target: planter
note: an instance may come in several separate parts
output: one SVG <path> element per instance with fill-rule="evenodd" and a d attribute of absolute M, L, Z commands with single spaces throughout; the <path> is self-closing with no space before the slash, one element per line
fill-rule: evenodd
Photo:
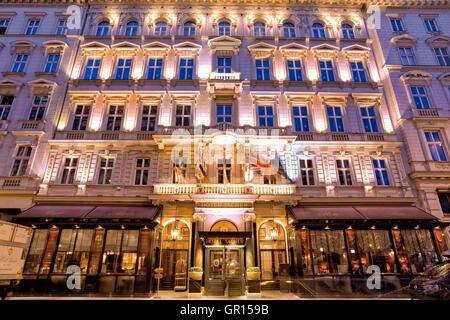
<path fill-rule="evenodd" d="M 189 277 L 194 280 L 201 280 L 202 278 L 203 272 L 196 272 L 190 271 L 189 273 Z"/>
<path fill-rule="evenodd" d="M 259 280 L 260 278 L 261 272 L 247 272 L 247 279 L 250 280 Z"/>

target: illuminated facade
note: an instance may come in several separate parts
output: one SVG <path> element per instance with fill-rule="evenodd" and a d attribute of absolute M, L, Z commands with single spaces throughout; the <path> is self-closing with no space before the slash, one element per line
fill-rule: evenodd
<path fill-rule="evenodd" d="M 440 110 L 426 108 L 427 118 L 403 117 L 410 105 L 400 90 L 401 81 L 430 81 L 447 85 L 444 67 L 433 67 L 433 81 L 387 59 L 388 44 L 414 40 L 408 35 L 368 29 L 358 1 L 352 6 L 336 6 L 331 0 L 326 7 L 308 5 L 238 4 L 157 4 L 91 2 L 88 11 L 81 10 L 81 28 L 52 43 L 52 50 L 66 50 L 55 74 L 7 72 L 8 80 L 0 80 L 3 96 L 27 95 L 24 90 L 52 88 L 48 109 L 32 131 L 10 130 L 9 125 L 22 124 L 20 112 L 13 114 L 18 120 L 6 119 L 2 146 L 10 155 L 3 160 L 2 207 L 29 209 L 16 217 L 19 222 L 36 225 L 35 235 L 24 273 L 23 291 L 64 292 L 67 265 L 76 264 L 83 274 L 82 292 L 128 295 L 155 291 L 154 268 L 163 267 L 161 289 L 187 290 L 189 267 L 202 266 L 204 295 L 245 295 L 246 267 L 258 266 L 266 288 L 279 289 L 280 265 L 288 264 L 290 276 L 318 283 L 330 276 L 337 277 L 347 293 L 357 290 L 351 285 L 351 276 L 365 273 L 370 264 L 379 264 L 386 279 L 391 279 L 396 285 L 440 258 L 446 244 L 439 226 L 445 221 L 432 178 L 439 177 L 439 189 L 448 189 L 447 159 L 430 159 L 424 140 L 422 149 L 415 141 L 419 123 L 438 131 L 445 149 L 449 95 Z M 11 8 L 0 11 L 11 18 L 5 39 L 35 42 L 40 51 L 47 52 L 44 36 L 18 35 L 28 12 Z M 15 65 L 20 54 L 13 55 L 14 41 L 2 41 L 1 56 Z M 55 25 L 48 10 L 37 6 L 32 11 L 46 12 L 41 25 Z M 439 48 L 448 48 L 448 36 L 433 37 Z M 9 203 L 11 195 L 25 194 L 20 205 Z M 19 77 L 31 77 L 26 89 L 19 86 Z M 439 141 L 433 141 L 438 155 L 448 153 L 439 149 Z M 391 13 L 382 11 L 383 25 Z M 18 171 L 27 159 L 24 173 L 11 174 Z M 25 156 L 28 144 L 32 146 L 32 154 Z M 261 158 L 272 159 L 269 166 Z M 425 112 L 420 108 L 413 108 L 413 112 Z"/>

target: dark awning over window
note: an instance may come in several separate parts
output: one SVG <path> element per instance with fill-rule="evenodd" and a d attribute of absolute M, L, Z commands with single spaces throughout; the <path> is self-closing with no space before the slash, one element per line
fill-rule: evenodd
<path fill-rule="evenodd" d="M 413 206 L 332 206 L 298 206 L 290 208 L 292 214 L 296 220 L 439 220 L 434 216 L 424 211 Z"/>
<path fill-rule="evenodd" d="M 16 218 L 78 218 L 82 218 L 90 212 L 96 207 L 94 206 L 72 205 L 36 205 L 32 207 L 17 215 Z"/>
<path fill-rule="evenodd" d="M 412 206 L 356 206 L 355 209 L 365 217 L 370 220 L 387 219 L 400 219 L 417 220 L 415 219 L 424 220 L 437 220 L 436 217 L 416 207 Z"/>
<path fill-rule="evenodd" d="M 306 206 L 304 207 L 292 207 L 291 211 L 293 214 L 295 219 L 300 220 L 323 220 L 332 219 L 336 220 L 347 219 L 364 219 L 353 207 L 345 206 L 347 207 L 331 206 Z"/>
<path fill-rule="evenodd" d="M 143 207 L 139 207 L 105 206 L 98 206 L 85 217 L 88 219 L 151 219 L 155 218 L 158 211 L 158 207 L 153 206 Z"/>
<path fill-rule="evenodd" d="M 35 206 L 17 215 L 15 218 L 20 219 L 87 219 L 85 220 L 94 219 L 154 219 L 158 212 L 159 207 L 153 206 L 95 206 L 73 205 L 35 205 Z"/>

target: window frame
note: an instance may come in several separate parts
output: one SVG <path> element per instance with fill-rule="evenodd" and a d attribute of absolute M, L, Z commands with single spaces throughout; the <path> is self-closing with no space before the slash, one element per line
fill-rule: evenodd
<path fill-rule="evenodd" d="M 255 79 L 258 81 L 270 81 L 272 78 L 271 70 L 272 62 L 270 57 L 266 57 L 264 58 L 260 58 L 254 59 L 255 63 Z M 258 79 L 258 72 L 259 70 L 263 70 L 261 72 L 262 78 L 260 79 Z M 267 61 L 268 65 L 267 67 L 264 66 L 264 62 L 262 61 Z M 267 72 L 268 79 L 266 79 L 266 74 L 265 70 L 267 70 L 268 74 Z M 261 66 L 258 66 L 258 61 L 261 61 Z"/>
<path fill-rule="evenodd" d="M 126 103 L 122 101 L 111 101 L 107 103 L 107 107 L 105 111 L 104 131 L 111 132 L 119 132 L 123 131 L 124 121 L 125 116 L 126 112 Z M 117 119 L 120 118 L 120 126 L 118 130 L 114 129 L 116 128 Z M 108 129 L 110 118 L 112 119 L 112 129 Z M 111 112 L 111 107 L 115 107 L 115 111 L 112 115 Z M 122 108 L 122 113 L 117 113 L 120 109 L 121 106 Z"/>
<path fill-rule="evenodd" d="M 356 38 L 356 34 L 354 25 L 350 23 L 346 22 L 345 22 L 340 25 L 341 29 L 341 34 L 343 39 L 354 39 Z M 350 28 L 344 27 L 345 26 L 350 26 Z M 345 33 L 344 31 L 345 30 Z"/>
<path fill-rule="evenodd" d="M 14 95 L 0 95 L 0 121 L 3 121 L 8 119 L 9 115 L 11 112 L 12 107 L 14 103 L 15 97 Z M 6 103 L 3 103 L 3 99 L 7 100 L 4 102 L 8 102 L 8 100 L 4 97 L 12 97 L 11 103 L 10 104 Z M 6 117 L 5 115 L 6 113 Z"/>
<path fill-rule="evenodd" d="M 92 105 L 89 103 L 77 103 L 75 106 L 73 111 L 72 124 L 71 130 L 74 131 L 86 131 L 89 127 L 90 114 L 92 109 Z M 80 127 L 81 127 L 83 122 L 83 118 L 86 118 L 86 125 L 85 129 L 81 129 Z M 76 122 L 78 117 L 80 119 L 78 124 L 77 129 L 74 129 L 75 124 L 75 120 Z M 77 115 L 77 111 L 78 107 L 81 107 L 82 113 L 78 114 Z M 87 114 L 87 116 L 84 112 L 86 106 L 89 110 Z"/>
<path fill-rule="evenodd" d="M 438 129 L 427 129 L 423 130 L 423 136 L 425 143 L 429 159 L 429 161 L 442 162 L 448 162 L 449 160 L 448 155 L 448 151 L 446 141 L 444 141 L 444 138 L 442 130 Z M 445 158 L 446 159 L 442 160 L 437 148 L 435 147 L 435 153 L 438 157 L 435 160 L 431 151 L 431 146 L 436 146 L 436 145 L 440 145 L 442 149 L 442 152 Z M 426 133 L 430 133 L 432 138 L 433 137 L 433 133 L 437 133 L 439 138 L 439 141 L 428 141 Z"/>
<path fill-rule="evenodd" d="M 291 57 L 287 57 L 289 58 L 286 58 L 286 69 L 287 77 L 289 80 L 290 81 L 304 81 L 305 77 L 304 62 L 302 58 L 300 57 L 295 58 Z M 295 80 L 292 80 L 290 76 L 290 71 L 289 62 L 293 62 L 293 68 L 295 75 Z M 295 62 L 297 61 L 300 63 L 300 67 L 295 66 Z M 300 80 L 298 79 L 297 78 L 298 75 L 297 70 L 300 70 Z"/>
<path fill-rule="evenodd" d="M 435 46 L 437 47 L 433 47 L 433 50 L 436 60 L 440 66 L 450 66 L 450 54 L 448 48 L 443 46 Z M 439 54 L 435 51 L 439 50 L 440 52 Z M 445 50 L 445 54 L 444 54 L 441 52 Z"/>
<path fill-rule="evenodd" d="M 291 106 L 292 126 L 294 132 L 298 132 L 298 133 L 302 132 L 305 133 L 312 132 L 311 127 L 309 107 L 307 104 L 295 104 Z M 296 128 L 295 119 L 300 119 L 301 128 L 302 130 L 298 131 Z M 306 119 L 307 124 L 308 128 L 308 132 L 303 130 L 304 125 L 302 119 Z M 298 116 L 294 115 L 294 108 L 298 108 L 299 110 L 299 114 Z M 302 108 L 306 108 L 306 112 L 307 114 L 306 116 L 302 115 Z"/>
<path fill-rule="evenodd" d="M 38 31 L 41 24 L 41 19 L 36 17 L 32 17 L 28 19 L 27 22 L 25 30 L 24 35 L 36 35 Z M 34 21 L 34 25 L 30 25 L 33 23 Z M 36 24 L 37 22 L 37 26 Z"/>
<path fill-rule="evenodd" d="M 273 128 L 277 127 L 277 120 L 275 104 L 273 103 L 266 103 L 262 102 L 257 104 L 255 109 L 256 117 L 256 125 L 257 127 L 266 128 Z M 265 108 L 271 108 L 272 110 L 272 115 L 267 115 L 267 109 Z M 259 114 L 260 108 L 264 108 L 265 113 L 266 114 L 262 115 Z M 260 119 L 262 118 L 265 119 L 266 125 L 261 125 Z M 272 118 L 272 126 L 268 126 L 267 120 L 269 119 Z"/>
<path fill-rule="evenodd" d="M 311 28 L 312 34 L 312 38 L 319 39 L 323 39 L 327 38 L 326 25 L 325 23 L 319 21 L 315 21 L 317 22 L 312 23 Z M 321 25 L 321 27 L 318 27 L 318 25 Z"/>
<path fill-rule="evenodd" d="M 259 21 L 255 21 L 252 26 L 253 32 L 253 37 L 266 37 L 268 32 L 267 31 L 267 25 L 265 22 Z"/>
<path fill-rule="evenodd" d="M 135 20 L 131 20 L 126 23 L 125 28 L 123 35 L 129 37 L 133 37 L 138 36 L 139 28 L 139 22 Z M 136 23 L 132 25 L 129 25 L 133 23 Z"/>
<path fill-rule="evenodd" d="M 50 96 L 48 95 L 33 95 L 31 106 L 28 118 L 28 121 L 40 121 L 45 120 L 46 116 L 46 113 L 48 109 L 48 105 L 50 100 Z M 47 100 L 45 104 L 39 103 L 41 104 L 36 104 L 36 98 L 37 98 L 40 97 L 40 101 L 46 96 Z M 36 113 L 35 111 L 34 109 L 36 109 Z M 43 108 L 43 112 L 41 111 Z"/>
<path fill-rule="evenodd" d="M 132 80 L 132 75 L 134 64 L 134 57 L 128 56 L 117 56 L 116 58 L 114 72 L 114 79 L 117 80 Z M 124 61 L 124 65 L 120 66 L 119 65 L 120 61 Z M 128 73 L 126 77 L 124 79 L 125 72 L 128 68 Z M 128 61 L 131 61 L 129 66 L 127 65 Z M 121 71 L 121 75 L 119 78 L 119 71 Z"/>
<path fill-rule="evenodd" d="M 25 73 L 28 65 L 28 62 L 30 58 L 30 54 L 26 53 L 16 53 L 12 64 L 11 71 L 13 73 Z M 23 57 L 22 58 L 19 62 L 19 57 Z M 26 57 L 24 62 L 24 57 Z M 18 66 L 17 68 L 15 67 Z"/>
<path fill-rule="evenodd" d="M 141 106 L 139 122 L 139 131 L 142 132 L 154 132 L 157 130 L 158 126 L 158 121 L 160 105 L 158 103 L 146 102 L 144 101 Z M 155 119 L 154 130 L 149 130 L 150 118 L 154 118 Z M 147 120 L 147 124 L 146 126 L 147 130 L 142 130 L 142 127 L 144 123 L 143 119 L 145 115 L 148 119 Z M 149 113 L 145 114 L 144 113 L 144 109 L 147 105 L 149 108 Z M 154 115 L 151 113 L 153 109 L 153 107 L 156 107 L 156 112 Z"/>
<path fill-rule="evenodd" d="M 394 32 L 405 32 L 404 24 L 403 23 L 403 19 L 400 17 L 389 17 L 391 29 Z M 394 28 L 394 21 L 398 21 L 400 23 L 396 23 Z M 396 30 L 397 29 L 399 30 Z"/>
<path fill-rule="evenodd" d="M 60 183 L 58 184 L 65 185 L 74 185 L 77 180 L 77 172 L 79 164 L 80 156 L 76 155 L 77 156 L 66 156 L 62 158 L 60 169 L 60 175 L 58 180 Z M 66 176 L 66 180 L 64 180 L 64 173 L 66 169 L 68 173 L 69 174 Z M 70 159 L 68 165 L 66 165 L 67 159 Z M 74 166 L 73 162 L 75 158 L 76 159 L 76 163 Z M 71 176 L 72 171 L 73 172 L 73 176 Z"/>
<path fill-rule="evenodd" d="M 164 79 L 164 58 L 159 56 L 157 57 L 150 57 L 152 56 L 148 57 L 146 66 L 145 75 L 146 80 L 160 80 Z M 158 69 L 157 62 L 159 60 L 161 60 L 160 72 L 159 77 L 158 79 L 155 78 L 156 72 L 154 72 Z M 153 79 L 149 79 L 149 72 L 152 67 L 153 71 Z M 150 61 L 153 60 L 155 61 L 155 65 L 154 66 L 150 66 Z"/>
<path fill-rule="evenodd" d="M 32 158 L 34 149 L 32 145 L 29 144 L 25 145 L 17 145 L 14 151 L 14 156 L 12 164 L 9 173 L 9 177 L 23 177 L 27 176 L 28 171 L 31 166 Z M 23 150 L 21 154 L 18 153 Z M 17 170 L 16 168 L 17 163 Z"/>
<path fill-rule="evenodd" d="M 219 21 L 217 25 L 218 31 L 218 36 L 231 36 L 231 28 L 232 26 L 230 22 L 225 20 L 221 20 L 223 21 Z M 221 24 L 229 24 L 227 25 L 222 25 L 221 27 Z M 228 33 L 227 31 L 228 29 Z M 222 31 L 224 32 L 221 32 Z"/>
<path fill-rule="evenodd" d="M 441 32 L 440 31 L 440 29 L 438 25 L 437 21 L 435 17 L 423 17 L 423 21 L 425 28 L 426 32 L 429 33 L 433 34 Z M 434 25 L 435 30 L 430 30 L 429 27 L 430 27 L 429 23 L 426 22 L 428 21 L 432 21 L 432 25 L 433 23 Z"/>
<path fill-rule="evenodd" d="M 401 64 L 406 66 L 406 65 L 410 66 L 412 65 L 416 65 L 416 59 L 414 50 L 413 46 L 399 46 L 398 48 L 398 52 L 400 59 Z M 410 49 L 411 53 L 410 55 L 406 54 L 407 55 L 402 55 L 402 51 L 405 51 Z M 408 59 L 408 64 L 405 64 L 403 58 L 404 56 L 407 61 Z M 410 63 L 410 61 L 412 58 L 412 63 Z"/>
<path fill-rule="evenodd" d="M 327 119 L 328 128 L 328 132 L 333 133 L 344 133 L 346 132 L 345 127 L 346 129 L 345 118 L 345 107 L 342 105 L 332 105 L 326 104 L 325 107 L 325 111 Z M 332 128 L 330 120 L 330 116 L 328 112 L 328 108 L 332 108 L 333 112 L 332 119 L 335 119 L 335 126 L 337 131 L 332 131 Z M 341 119 L 342 125 L 342 131 L 338 131 L 338 123 L 337 119 Z M 335 110 L 338 107 L 341 111 L 341 115 L 339 116 L 336 115 Z"/>
<path fill-rule="evenodd" d="M 101 71 L 103 63 L 103 57 L 101 56 L 87 56 L 85 60 L 82 79 L 85 80 L 97 80 L 101 79 Z M 92 78 L 92 71 L 89 72 L 91 72 L 91 76 L 88 78 L 86 78 L 86 75 L 88 68 L 94 69 L 94 67 L 98 68 L 97 75 L 97 77 L 96 78 Z M 95 66 L 95 62 L 93 66 L 88 66 L 89 60 L 93 60 L 95 61 L 99 60 L 100 62 L 98 66 Z"/>
<path fill-rule="evenodd" d="M 360 105 L 358 106 L 359 110 L 359 115 L 361 119 L 362 127 L 365 133 L 369 134 L 374 133 L 382 133 L 382 129 L 381 131 L 382 126 L 380 126 L 379 113 L 377 106 L 373 105 Z M 371 131 L 367 131 L 365 126 L 364 119 L 367 119 Z M 371 120 L 372 118 L 375 122 L 375 124 L 377 129 L 375 132 L 373 129 L 373 124 Z M 369 111 L 368 110 L 369 109 L 373 109 L 375 115 L 371 116 Z M 367 115 L 365 117 L 363 114 L 362 109 L 367 109 Z"/>
<path fill-rule="evenodd" d="M 303 158 L 298 158 L 299 174 L 299 178 L 301 186 L 306 186 L 304 187 L 313 186 L 317 186 L 318 178 L 317 180 L 316 173 L 316 167 L 315 160 L 314 158 L 306 157 L 301 157 Z M 304 173 L 305 171 L 305 176 L 308 184 L 304 184 Z M 310 161 L 312 165 L 313 166 L 309 168 L 308 163 Z M 312 173 L 312 177 L 313 183 L 311 184 L 310 182 L 311 176 L 310 176 Z M 302 162 L 303 162 L 305 166 L 303 168 L 302 166 Z"/>
<path fill-rule="evenodd" d="M 385 158 L 372 158 L 372 163 L 373 169 L 376 185 L 380 187 L 384 186 L 388 187 L 392 186 L 391 180 L 392 182 L 391 175 L 390 177 L 389 163 L 387 159 Z M 380 172 L 380 178 L 383 182 L 380 184 L 378 179 L 377 172 Z M 381 165 L 383 160 L 385 166 L 383 169 Z M 377 162 L 378 163 L 378 167 L 377 169 L 375 163 Z M 383 175 L 383 172 L 385 172 L 385 175 Z M 387 179 L 387 184 L 386 182 Z"/>
<path fill-rule="evenodd" d="M 165 36 L 169 36 L 169 24 L 165 21 L 161 20 L 156 22 L 155 21 L 154 30 L 154 36 L 165 37 Z"/>
<path fill-rule="evenodd" d="M 338 78 L 337 77 L 336 73 L 335 62 L 333 58 L 324 58 L 318 57 L 317 60 L 317 65 L 319 73 L 319 81 L 326 82 L 336 82 Z M 327 68 L 323 69 L 322 69 L 320 65 L 321 62 L 331 62 L 331 67 L 330 69 L 328 65 L 324 66 Z M 322 72 L 326 70 L 327 80 L 323 80 L 323 76 Z M 330 80 L 330 70 L 332 75 L 332 80 Z"/>
<path fill-rule="evenodd" d="M 365 62 L 362 58 L 357 60 L 349 60 L 349 64 L 351 76 L 353 82 L 364 83 L 370 82 L 369 73 L 366 66 Z M 358 75 L 359 80 L 358 82 L 355 78 L 355 71 Z M 352 64 L 356 65 L 357 69 L 352 69 Z M 362 76 L 360 75 L 362 74 L 364 78 L 364 81 L 361 80 Z M 361 68 L 359 68 L 359 63 L 361 66 Z"/>
<path fill-rule="evenodd" d="M 179 102 L 175 102 L 174 109 L 173 122 L 174 126 L 179 127 L 189 127 L 193 126 L 192 122 L 193 118 L 193 103 Z M 177 115 L 177 110 L 178 106 L 182 106 L 183 108 L 183 114 Z M 182 125 L 177 125 L 177 118 L 181 118 L 182 120 Z M 186 106 L 189 106 L 189 115 L 185 115 Z M 189 122 L 188 126 L 184 125 L 185 121 L 183 120 L 187 118 Z"/>
<path fill-rule="evenodd" d="M 283 36 L 285 38 L 295 38 L 296 36 L 296 29 L 295 24 L 289 21 L 285 21 L 282 26 Z M 288 34 L 288 36 L 285 35 Z M 289 25 L 291 26 L 286 26 Z"/>
<path fill-rule="evenodd" d="M 187 20 L 189 21 L 185 21 L 183 25 L 183 36 L 188 37 L 195 37 L 197 34 L 197 23 L 191 20 Z"/>
<path fill-rule="evenodd" d="M 355 186 L 355 184 L 356 180 L 354 179 L 351 159 L 347 158 L 340 158 L 340 157 L 335 159 L 336 177 L 336 181 L 338 184 L 338 186 L 342 186 L 346 187 L 351 186 Z M 346 184 L 342 184 L 339 172 L 344 172 L 343 176 Z M 343 166 L 339 169 L 338 162 L 339 160 Z M 348 167 L 345 167 L 346 162 L 348 163 Z"/>
<path fill-rule="evenodd" d="M 67 23 L 67 19 L 63 18 L 59 18 L 61 19 L 58 19 L 56 27 L 56 35 L 67 35 L 68 31 Z"/>
<path fill-rule="evenodd" d="M 57 73 L 59 69 L 60 64 L 62 57 L 63 56 L 59 53 L 50 53 L 46 55 L 46 60 L 43 71 L 45 73 Z M 58 57 L 57 61 L 49 61 L 50 57 Z M 50 66 L 50 70 L 47 70 L 47 67 Z M 54 68 L 56 70 L 51 70 Z"/>
<path fill-rule="evenodd" d="M 190 81 L 196 79 L 196 59 L 193 55 L 189 57 L 179 57 L 178 66 L 177 76 L 178 80 L 188 80 Z M 190 79 L 188 77 L 188 70 L 192 68 L 192 75 Z M 192 66 L 188 66 L 188 60 L 192 60 Z M 183 60 L 185 60 L 186 65 L 184 66 L 181 65 Z M 181 78 L 182 74 L 182 68 L 184 71 L 184 78 Z"/>
<path fill-rule="evenodd" d="M 416 109 L 421 110 L 433 109 L 432 102 L 430 96 L 429 96 L 427 87 L 424 85 L 414 84 L 410 84 L 409 86 L 408 84 L 409 94 L 411 98 L 412 106 L 412 107 Z M 423 94 L 420 93 L 416 94 L 413 93 L 413 88 L 423 89 Z M 425 98 L 427 102 L 428 106 L 428 108 L 424 107 L 423 106 L 423 98 Z M 415 99 L 416 97 L 419 98 L 422 107 L 419 107 Z"/>
<path fill-rule="evenodd" d="M 151 161 L 150 157 L 137 157 L 135 158 L 134 175 L 134 181 L 133 185 L 138 186 L 146 186 L 150 185 L 150 175 Z M 146 172 L 146 181 L 144 184 L 144 178 Z M 139 165 L 139 160 L 141 160 L 142 164 L 143 165 Z M 146 165 L 146 160 L 148 160 L 148 165 Z M 140 183 L 136 183 L 138 182 L 138 178 Z M 138 171 L 139 173 L 139 178 L 138 177 Z"/>
<path fill-rule="evenodd" d="M 106 20 L 101 20 L 96 26 L 96 31 L 95 35 L 98 37 L 106 37 L 111 35 L 111 33 L 112 25 L 110 21 Z M 105 31 L 106 29 L 106 33 Z"/>
<path fill-rule="evenodd" d="M 99 156 L 98 159 L 97 176 L 96 174 L 95 180 L 97 185 L 111 185 L 112 176 L 113 170 L 115 166 L 116 160 L 114 157 L 106 156 Z M 102 165 L 102 161 L 105 161 L 105 165 Z M 112 161 L 112 165 L 110 165 L 110 161 Z M 108 176 L 109 177 L 109 181 L 107 181 Z M 102 171 L 104 172 L 102 177 Z"/>
<path fill-rule="evenodd" d="M 3 17 L 0 16 L 0 30 L 4 30 L 4 33 L 0 32 L 0 35 L 6 35 L 8 31 L 8 28 L 10 24 L 12 19 L 11 18 Z"/>

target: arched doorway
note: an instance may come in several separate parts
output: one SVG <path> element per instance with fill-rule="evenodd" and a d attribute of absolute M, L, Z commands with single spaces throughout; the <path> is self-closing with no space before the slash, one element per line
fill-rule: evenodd
<path fill-rule="evenodd" d="M 260 252 L 260 262 L 262 281 L 269 281 L 278 280 L 279 270 L 279 265 L 286 263 L 286 251 L 285 232 L 283 226 L 279 223 L 275 221 L 267 221 L 260 226 L 258 235 Z"/>
<path fill-rule="evenodd" d="M 161 290 L 185 290 L 187 283 L 188 254 L 189 248 L 189 228 L 187 224 L 181 221 L 176 220 L 167 224 L 164 228 L 163 232 L 162 251 L 162 257 L 161 266 L 163 269 L 163 277 L 161 280 L 160 286 Z"/>

